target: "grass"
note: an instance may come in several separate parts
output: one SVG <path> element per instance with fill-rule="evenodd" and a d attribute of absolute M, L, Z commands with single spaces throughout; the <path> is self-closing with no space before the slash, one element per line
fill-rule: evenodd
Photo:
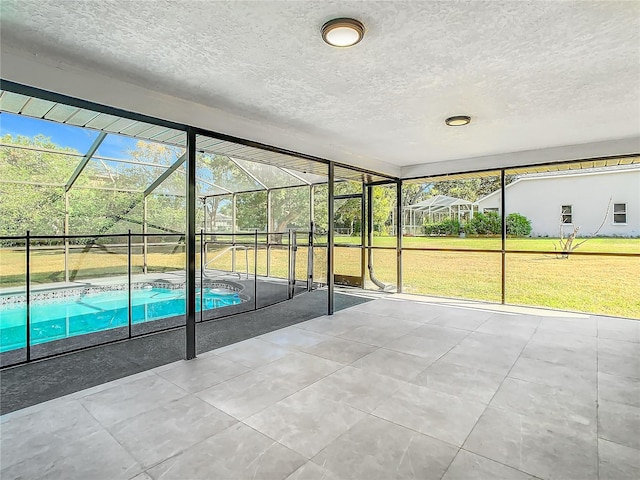
<path fill-rule="evenodd" d="M 526 254 L 506 253 L 506 302 L 511 304 L 541 306 L 559 309 L 640 319 L 640 257 L 574 256 L 568 259 L 558 259 L 555 255 L 542 253 Z M 403 254 L 404 292 L 499 302 L 501 298 L 501 253 L 416 251 L 406 250 Z M 94 249 L 86 253 L 73 253 L 70 257 L 70 269 L 75 280 L 126 274 L 126 250 L 111 247 L 109 252 Z M 404 237 L 403 247 L 428 248 L 500 249 L 500 240 L 495 238 Z M 61 250 L 36 250 L 32 252 L 32 284 L 63 281 L 64 257 Z M 24 285 L 25 256 L 23 251 L 5 248 L 0 251 L 0 287 Z M 185 251 L 155 247 L 148 256 L 149 271 L 158 272 L 184 269 Z M 582 245 L 577 251 L 640 253 L 640 239 L 594 238 Z M 396 285 L 396 250 L 373 250 L 375 275 L 385 283 Z M 356 276 L 360 274 L 360 249 L 335 247 L 335 273 Z M 507 250 L 553 251 L 554 238 L 530 239 L 507 239 Z M 286 277 L 288 268 L 287 249 L 271 250 L 271 275 Z M 317 248 L 314 255 L 315 279 L 326 279 L 326 249 Z M 296 267 L 296 277 L 301 280 L 306 279 L 307 249 L 299 246 Z M 258 250 L 257 274 L 266 275 L 267 250 Z M 374 246 L 395 247 L 395 237 L 374 237 Z M 231 255 L 224 255 L 211 267 L 229 270 L 231 266 Z M 134 273 L 142 273 L 142 256 L 138 249 L 133 256 Z M 243 254 L 237 253 L 236 269 L 245 272 L 246 266 Z M 357 243 L 358 237 L 338 237 L 336 241 L 342 243 Z M 250 251 L 248 260 L 250 273 L 254 270 L 254 253 Z M 209 259 L 216 255 L 210 249 Z"/>

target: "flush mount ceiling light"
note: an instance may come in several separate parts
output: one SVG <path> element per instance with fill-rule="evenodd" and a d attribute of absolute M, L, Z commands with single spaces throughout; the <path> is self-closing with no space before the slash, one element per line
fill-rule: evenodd
<path fill-rule="evenodd" d="M 328 44 L 335 47 L 349 47 L 358 43 L 362 40 L 365 31 L 364 26 L 362 23 L 354 19 L 346 18 L 338 18 L 329 21 L 323 25 L 321 30 L 323 40 Z"/>
<path fill-rule="evenodd" d="M 466 125 L 470 123 L 471 119 L 469 116 L 464 116 L 460 115 L 462 116 L 453 116 L 446 119 L 445 122 L 448 126 L 462 126 Z"/>

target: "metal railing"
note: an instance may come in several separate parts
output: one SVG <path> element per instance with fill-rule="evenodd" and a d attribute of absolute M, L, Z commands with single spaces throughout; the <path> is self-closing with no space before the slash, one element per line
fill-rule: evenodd
<path fill-rule="evenodd" d="M 171 287 L 184 293 L 186 277 L 182 279 L 187 261 L 183 234 L 129 233 L 92 235 L 42 235 L 0 236 L 0 249 L 24 257 L 24 281 L 19 281 L 20 274 L 11 276 L 0 273 L 0 295 L 11 296 L 14 303 L 25 306 L 23 322 L 16 327 L 25 330 L 16 337 L 16 347 L 0 353 L 0 368 L 102 345 L 182 327 L 186 324 L 184 314 L 153 317 L 144 316 L 143 322 L 137 322 L 133 312 L 143 308 L 145 313 L 150 306 L 144 297 L 134 304 L 137 291 L 158 284 L 163 285 L 164 278 L 170 275 L 175 282 Z M 293 298 L 303 282 L 296 279 L 295 267 L 299 233 L 310 237 L 308 247 L 312 258 L 313 239 L 309 232 L 276 232 L 282 236 L 282 243 L 268 241 L 274 233 L 240 233 L 200 232 L 200 260 L 199 285 L 195 289 L 199 296 L 199 322 L 221 318 L 238 313 L 249 311 Z M 34 298 L 74 296 L 81 297 L 90 291 L 85 289 L 126 292 L 126 322 L 115 321 L 104 327 L 73 333 L 70 323 L 72 317 L 67 316 L 64 336 L 34 338 L 33 334 L 42 335 L 33 326 L 38 323 L 40 313 L 34 313 L 33 306 Z M 206 308 L 203 301 L 209 285 L 227 282 L 225 276 L 238 277 L 234 285 L 243 302 L 213 312 Z M 269 266 L 271 277 L 259 274 L 259 249 L 282 249 L 287 258 L 284 276 Z M 207 275 L 208 268 L 225 255 L 233 256 L 231 268 L 224 271 L 218 270 L 220 277 L 212 278 Z M 282 289 L 264 293 L 258 287 L 258 282 L 281 281 Z M 313 260 L 308 265 L 305 290 L 313 288 Z M 212 258 L 207 259 L 208 246 L 223 245 L 224 251 Z M 237 251 L 245 251 L 242 276 L 237 270 L 236 255 Z M 73 266 L 71 260 L 81 260 L 88 264 Z M 162 257 L 156 266 L 151 258 L 155 256 Z M 0 316 L 9 311 L 6 307 L 0 310 Z M 109 254 L 115 254 L 115 260 L 107 260 Z M 54 265 L 43 265 L 43 259 Z"/>

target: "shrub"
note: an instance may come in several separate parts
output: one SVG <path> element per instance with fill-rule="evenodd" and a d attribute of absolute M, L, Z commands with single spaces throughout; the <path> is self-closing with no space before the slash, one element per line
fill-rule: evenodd
<path fill-rule="evenodd" d="M 458 235 L 460 231 L 460 224 L 458 220 L 452 219 L 448 219 L 438 223 L 427 223 L 423 226 L 425 234 L 430 235 Z"/>
<path fill-rule="evenodd" d="M 512 213 L 506 216 L 506 226 L 508 235 L 519 236 L 529 236 L 532 230 L 531 225 L 531 221 L 524 216 L 518 213 Z"/>
<path fill-rule="evenodd" d="M 465 227 L 465 232 L 472 234 L 486 235 L 499 234 L 501 233 L 501 220 L 499 214 L 496 212 L 488 212 L 484 213 L 478 213 L 474 215 L 473 219 L 470 220 Z"/>
<path fill-rule="evenodd" d="M 465 233 L 470 235 L 474 235 L 478 233 L 475 224 L 469 221 L 463 225 L 462 228 Z"/>

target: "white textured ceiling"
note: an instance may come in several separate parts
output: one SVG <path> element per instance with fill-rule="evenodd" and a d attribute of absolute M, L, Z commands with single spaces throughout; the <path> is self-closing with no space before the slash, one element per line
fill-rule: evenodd
<path fill-rule="evenodd" d="M 160 94 L 169 108 L 162 111 L 150 102 L 127 106 L 125 93 L 112 92 L 107 101 L 116 106 L 184 122 L 199 103 L 194 125 L 390 173 L 417 171 L 414 165 L 448 161 L 447 171 L 469 158 L 640 136 L 640 1 L 450 1 L 331 2 L 327 1 L 88 1 L 2 0 L 1 50 L 7 61 L 1 77 L 74 95 L 74 87 L 85 99 L 92 85 L 79 87 L 78 78 L 91 84 L 93 76 L 137 87 L 136 91 Z M 341 16 L 353 16 L 367 26 L 364 41 L 349 49 L 333 49 L 322 42 L 319 31 L 324 21 Z M 50 65 L 56 72 L 27 79 L 9 56 Z M 444 118 L 457 114 L 469 114 L 473 120 L 468 127 L 445 127 Z M 91 100 L 105 103 L 107 86 L 96 82 Z M 70 83 L 53 82 L 65 70 Z"/>

